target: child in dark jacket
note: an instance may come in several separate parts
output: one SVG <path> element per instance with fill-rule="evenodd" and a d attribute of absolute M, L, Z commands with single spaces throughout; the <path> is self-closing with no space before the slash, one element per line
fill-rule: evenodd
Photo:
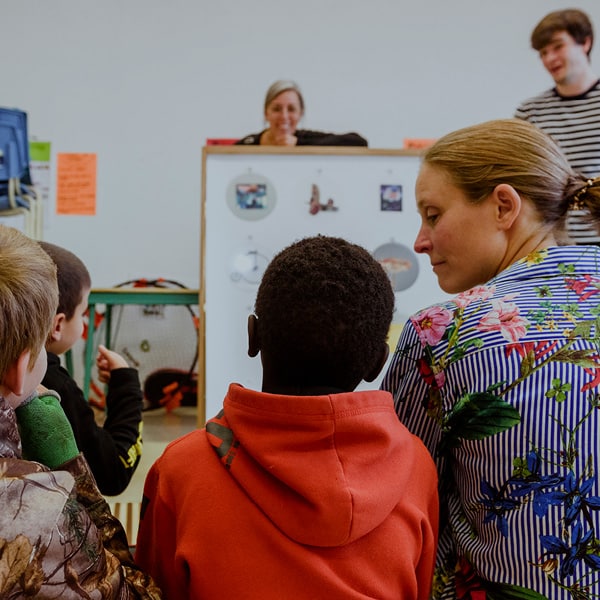
<path fill-rule="evenodd" d="M 98 351 L 97 364 L 100 380 L 108 385 L 106 404 L 106 418 L 102 427 L 97 424 L 94 413 L 77 384 L 65 368 L 61 366 L 59 355 L 70 349 L 81 336 L 83 329 L 83 317 L 87 307 L 91 281 L 88 270 L 80 259 L 68 250 L 47 242 L 40 242 L 41 246 L 56 264 L 59 290 L 59 303 L 52 330 L 46 345 L 48 365 L 43 385 L 56 391 L 61 396 L 61 404 L 73 429 L 78 448 L 86 458 L 102 493 L 106 495 L 116 495 L 122 492 L 128 485 L 141 457 L 142 445 L 141 435 L 143 394 L 140 385 L 137 371 L 129 366 L 123 357 L 101 345 Z"/>

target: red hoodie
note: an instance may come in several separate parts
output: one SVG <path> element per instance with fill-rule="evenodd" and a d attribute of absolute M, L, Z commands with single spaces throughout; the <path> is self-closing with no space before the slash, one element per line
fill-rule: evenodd
<path fill-rule="evenodd" d="M 295 397 L 261 393 L 232 384 L 225 399 L 223 411 L 204 428 L 171 443 L 149 471 L 145 484 L 143 512 L 137 542 L 136 561 L 153 575 L 169 600 L 289 599 L 425 599 L 429 596 L 436 549 L 438 516 L 437 477 L 433 461 L 422 443 L 399 422 L 388 392 L 374 391 Z"/>

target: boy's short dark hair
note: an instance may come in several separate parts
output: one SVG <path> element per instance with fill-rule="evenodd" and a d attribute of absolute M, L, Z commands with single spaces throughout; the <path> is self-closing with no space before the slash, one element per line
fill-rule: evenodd
<path fill-rule="evenodd" d="M 271 262 L 265 272 L 257 294 L 255 309 L 258 323 L 261 352 L 266 353 L 277 371 L 279 379 L 290 385 L 307 386 L 332 386 L 351 391 L 371 371 L 375 369 L 384 349 L 393 312 L 394 296 L 390 281 L 380 264 L 363 248 L 340 238 L 319 236 L 303 239 L 284 249 Z"/>
<path fill-rule="evenodd" d="M 75 310 L 82 300 L 84 290 L 89 290 L 91 287 L 91 277 L 84 263 L 73 253 L 59 246 L 41 240 L 39 243 L 43 250 L 48 254 L 55 264 L 57 268 L 57 275 L 59 294 L 59 301 L 57 313 L 64 313 L 67 321 L 73 317 Z"/>
<path fill-rule="evenodd" d="M 540 21 L 531 34 L 531 45 L 534 50 L 539 51 L 549 43 L 556 32 L 565 31 L 574 39 L 576 43 L 581 45 L 585 43 L 586 39 L 590 38 L 591 42 L 588 56 L 590 55 L 593 44 L 593 37 L 594 37 L 592 24 L 587 14 L 580 10 L 576 9 L 566 9 L 552 12 L 547 15 Z"/>

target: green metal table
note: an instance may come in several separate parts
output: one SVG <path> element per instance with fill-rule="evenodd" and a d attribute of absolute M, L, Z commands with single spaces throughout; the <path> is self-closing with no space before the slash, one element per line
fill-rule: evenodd
<path fill-rule="evenodd" d="M 106 305 L 105 317 L 106 321 L 105 332 L 105 347 L 111 348 L 112 306 L 123 305 L 199 305 L 199 289 L 178 289 L 151 287 L 136 287 L 134 288 L 112 288 L 92 289 L 89 296 L 89 318 L 88 333 L 85 345 L 84 372 L 83 392 L 86 400 L 89 396 L 91 374 L 94 363 L 94 342 L 96 309 L 97 305 Z M 67 369 L 73 366 L 68 364 L 71 357 L 67 356 Z"/>

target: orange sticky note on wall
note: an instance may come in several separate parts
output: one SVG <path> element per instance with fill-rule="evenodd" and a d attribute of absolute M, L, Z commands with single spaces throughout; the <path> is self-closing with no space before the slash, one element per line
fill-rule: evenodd
<path fill-rule="evenodd" d="M 405 138 L 403 144 L 404 149 L 424 149 L 429 147 L 435 143 L 436 139 L 434 138 Z"/>
<path fill-rule="evenodd" d="M 57 153 L 57 180 L 56 213 L 63 215 L 96 215 L 96 183 L 97 165 L 96 154 L 90 153 Z"/>

